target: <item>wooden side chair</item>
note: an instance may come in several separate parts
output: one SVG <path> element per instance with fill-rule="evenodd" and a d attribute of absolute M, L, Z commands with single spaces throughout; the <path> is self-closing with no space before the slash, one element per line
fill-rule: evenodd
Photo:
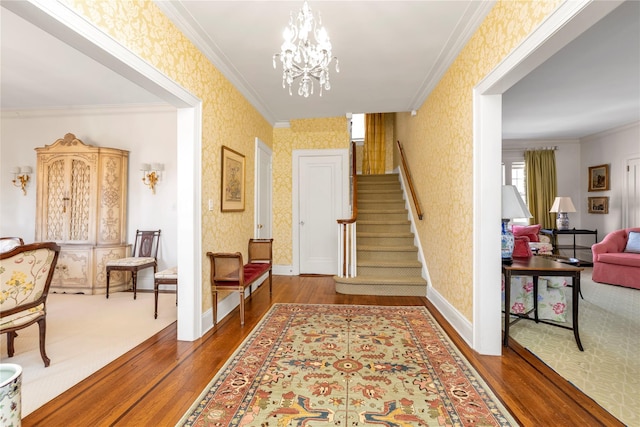
<path fill-rule="evenodd" d="M 106 298 L 109 298 L 110 275 L 111 271 L 123 271 L 131 273 L 134 296 L 135 300 L 137 296 L 137 272 L 143 269 L 153 267 L 154 273 L 154 277 L 157 272 L 157 255 L 161 230 L 155 230 L 145 231 L 137 230 L 135 240 L 131 257 L 111 260 L 106 263 Z"/>
<path fill-rule="evenodd" d="M 7 347 L 8 357 L 12 357 L 15 351 L 14 340 L 17 336 L 17 330 L 27 327 L 38 322 L 40 351 L 45 367 L 50 366 L 50 359 L 46 356 L 45 346 L 46 324 L 46 301 L 60 251 L 60 247 L 55 242 L 41 242 L 24 245 L 20 245 L 9 251 L 0 253 L 0 334 L 7 333 Z"/>
<path fill-rule="evenodd" d="M 154 287 L 155 305 L 154 318 L 157 319 L 158 311 L 159 285 L 170 285 L 175 286 L 176 292 L 176 307 L 178 302 L 177 298 L 178 286 L 178 277 L 177 266 L 155 273 L 154 278 Z"/>
<path fill-rule="evenodd" d="M 241 252 L 231 253 L 219 253 L 207 252 L 211 265 L 210 280 L 212 296 L 212 304 L 214 325 L 217 323 L 217 316 L 218 294 L 221 291 L 239 292 L 240 304 L 240 317 L 241 325 L 244 325 L 245 303 L 245 289 L 249 287 L 249 295 L 251 295 L 251 286 L 260 279 L 268 272 L 269 288 L 271 294 L 272 290 L 272 239 L 250 239 L 248 251 L 249 260 L 248 264 L 243 264 L 243 258 Z"/>

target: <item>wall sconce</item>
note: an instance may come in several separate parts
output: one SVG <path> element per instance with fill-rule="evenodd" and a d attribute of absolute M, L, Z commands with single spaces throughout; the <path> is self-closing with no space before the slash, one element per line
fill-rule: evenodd
<path fill-rule="evenodd" d="M 12 181 L 13 185 L 22 189 L 24 195 L 26 195 L 26 186 L 30 179 L 30 175 L 32 172 L 32 168 L 29 166 L 25 166 L 21 167 L 16 167 L 12 168 L 12 171 L 14 178 Z"/>
<path fill-rule="evenodd" d="M 150 187 L 154 195 L 155 193 L 155 186 L 161 177 L 161 173 L 164 169 L 164 165 L 159 163 L 153 163 L 151 164 L 143 163 L 140 168 L 143 174 L 142 180 L 144 184 Z"/>

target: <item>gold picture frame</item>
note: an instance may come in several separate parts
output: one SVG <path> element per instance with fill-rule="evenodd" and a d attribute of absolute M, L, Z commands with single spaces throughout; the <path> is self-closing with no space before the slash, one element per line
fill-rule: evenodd
<path fill-rule="evenodd" d="M 609 178 L 609 164 L 600 165 L 589 167 L 589 177 L 588 190 L 589 192 L 598 191 L 607 191 L 610 189 Z"/>
<path fill-rule="evenodd" d="M 222 146 L 222 153 L 221 160 L 222 164 L 221 173 L 221 212 L 235 212 L 244 211 L 245 207 L 245 156 L 225 146 Z"/>
<path fill-rule="evenodd" d="M 599 214 L 608 214 L 609 202 L 609 197 L 605 196 L 600 197 L 588 197 L 588 213 Z"/>

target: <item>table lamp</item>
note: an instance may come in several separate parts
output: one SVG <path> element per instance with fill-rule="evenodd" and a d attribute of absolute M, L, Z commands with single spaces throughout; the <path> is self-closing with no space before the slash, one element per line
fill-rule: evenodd
<path fill-rule="evenodd" d="M 502 217 L 501 252 L 503 263 L 511 263 L 514 245 L 514 237 L 512 232 L 508 228 L 508 224 L 511 219 L 518 218 L 532 218 L 531 214 L 515 186 L 511 185 L 502 185 L 502 203 L 501 207 Z"/>
<path fill-rule="evenodd" d="M 575 208 L 570 197 L 556 197 L 552 206 L 549 212 L 553 213 L 557 213 L 556 228 L 559 230 L 569 230 L 569 223 L 568 212 L 576 212 Z"/>

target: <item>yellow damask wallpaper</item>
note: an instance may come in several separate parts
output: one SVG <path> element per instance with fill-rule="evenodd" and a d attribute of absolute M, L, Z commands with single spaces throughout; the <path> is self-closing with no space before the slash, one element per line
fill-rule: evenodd
<path fill-rule="evenodd" d="M 292 185 L 293 181 L 292 172 L 293 168 L 292 161 L 293 150 L 302 149 L 342 149 L 347 148 L 350 142 L 349 138 L 347 116 L 331 118 L 292 120 L 289 128 L 275 128 L 273 136 L 274 155 L 273 160 L 273 218 L 274 224 L 273 231 L 274 245 L 273 249 L 274 263 L 284 265 L 289 265 L 293 264 L 292 243 Z"/>
<path fill-rule="evenodd" d="M 473 247 L 471 226 L 473 210 L 473 167 L 472 90 L 487 74 L 560 4 L 561 0 L 503 1 L 495 5 L 479 28 L 414 117 L 407 113 L 397 113 L 396 118 L 396 136 L 402 143 L 422 205 L 427 206 L 425 220 L 415 223 L 421 241 L 432 284 L 441 295 L 468 319 L 472 320 L 473 300 L 472 275 Z"/>
<path fill-rule="evenodd" d="M 291 235 L 292 208 L 291 188 L 292 154 L 294 149 L 346 148 L 349 142 L 345 117 L 293 121 L 290 128 L 272 128 L 236 89 L 150 1 L 116 0 L 105 1 L 65 0 L 72 8 L 187 89 L 203 101 L 202 200 L 219 200 L 220 151 L 223 144 L 247 156 L 246 209 L 240 213 L 209 212 L 203 205 L 203 250 L 246 251 L 246 244 L 253 231 L 253 206 L 254 138 L 258 137 L 273 149 L 274 205 L 274 263 L 292 264 Z M 395 137 L 403 142 L 421 199 L 430 206 L 428 218 L 417 225 L 433 284 L 442 295 L 467 318 L 472 319 L 472 249 L 471 232 L 465 224 L 471 224 L 472 210 L 472 88 L 542 21 L 563 0 L 499 1 L 415 116 L 403 112 L 396 115 Z M 211 307 L 208 283 L 209 265 L 203 253 L 203 311 Z"/>
<path fill-rule="evenodd" d="M 203 101 L 202 148 L 202 218 L 203 312 L 211 308 L 211 297 L 208 281 L 210 267 L 205 251 L 243 252 L 243 256 L 247 257 L 247 241 L 253 235 L 254 165 L 255 137 L 260 138 L 266 145 L 273 146 L 273 128 L 240 93 L 170 21 L 153 2 L 124 0 L 90 1 L 71 0 L 66 2 L 79 13 L 184 87 Z M 246 179 L 245 210 L 241 212 L 219 212 L 221 164 L 220 159 L 223 144 L 244 155 L 246 160 Z M 206 206 L 208 199 L 213 199 L 217 208 L 209 212 Z"/>

